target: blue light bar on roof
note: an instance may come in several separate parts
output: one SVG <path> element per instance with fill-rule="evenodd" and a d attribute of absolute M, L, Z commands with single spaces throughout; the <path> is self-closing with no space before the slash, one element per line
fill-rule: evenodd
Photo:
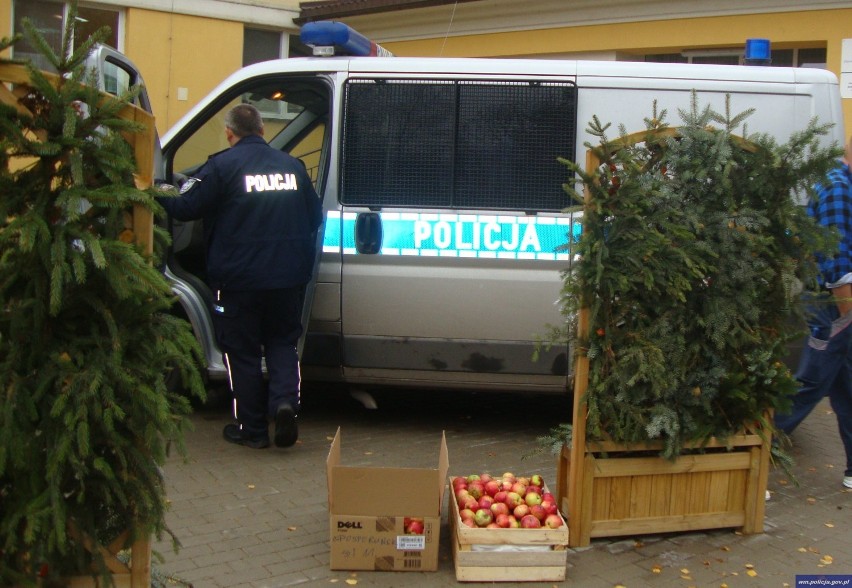
<path fill-rule="evenodd" d="M 338 54 L 354 56 L 380 56 L 384 57 L 393 56 L 390 52 L 379 45 L 371 41 L 344 23 L 333 21 L 307 22 L 301 29 L 300 36 L 301 42 L 316 49 L 314 54 L 330 54 L 326 52 L 317 52 L 316 48 L 324 48 L 329 47 L 334 48 L 334 54 Z"/>
<path fill-rule="evenodd" d="M 744 58 L 744 63 L 752 65 L 769 65 L 771 62 L 771 51 L 769 39 L 756 38 L 746 39 Z"/>

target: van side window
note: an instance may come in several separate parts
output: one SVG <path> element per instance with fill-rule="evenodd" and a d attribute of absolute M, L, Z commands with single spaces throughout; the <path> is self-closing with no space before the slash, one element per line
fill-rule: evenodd
<path fill-rule="evenodd" d="M 566 168 L 557 162 L 557 156 L 574 160 L 577 88 L 569 82 L 452 80 L 349 79 L 346 86 L 341 173 L 341 202 L 347 205 L 545 211 L 560 211 L 569 204 L 562 188 L 567 176 Z"/>

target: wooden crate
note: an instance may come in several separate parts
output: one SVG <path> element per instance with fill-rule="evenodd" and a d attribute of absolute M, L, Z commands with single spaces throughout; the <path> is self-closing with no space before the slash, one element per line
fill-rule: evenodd
<path fill-rule="evenodd" d="M 568 534 L 567 524 L 558 529 L 489 529 L 468 527 L 461 522 L 457 501 L 450 482 L 450 502 L 448 508 L 448 518 L 456 577 L 460 582 L 489 582 L 562 581 L 566 578 Z"/>
<path fill-rule="evenodd" d="M 649 444 L 630 448 L 611 443 L 588 443 L 576 473 L 577 488 L 568 485 L 571 462 L 571 451 L 564 447 L 559 459 L 557 500 L 563 510 L 569 513 L 569 527 L 572 546 L 587 546 L 592 538 L 739 527 L 745 535 L 762 532 L 764 513 L 764 495 L 768 473 L 769 443 L 757 435 L 739 435 L 730 441 L 730 450 L 718 443 L 710 443 L 706 454 L 681 455 L 676 461 L 670 461 L 654 455 L 637 457 L 640 453 L 659 452 L 659 446 Z M 603 453 L 611 454 L 617 452 L 617 456 L 602 457 Z"/>

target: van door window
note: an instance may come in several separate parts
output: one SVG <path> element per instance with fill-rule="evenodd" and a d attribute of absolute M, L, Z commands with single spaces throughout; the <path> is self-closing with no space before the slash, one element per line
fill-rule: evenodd
<path fill-rule="evenodd" d="M 558 156 L 573 160 L 576 131 L 576 85 L 567 82 L 450 80 L 352 79 L 346 85 L 341 178 L 341 201 L 348 205 L 544 211 L 560 211 L 569 203 L 562 188 L 567 171 L 557 160 Z"/>

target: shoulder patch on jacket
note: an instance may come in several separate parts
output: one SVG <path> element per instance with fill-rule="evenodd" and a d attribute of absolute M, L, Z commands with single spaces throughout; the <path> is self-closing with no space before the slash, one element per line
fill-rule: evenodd
<path fill-rule="evenodd" d="M 180 189 L 179 194 L 183 195 L 187 192 L 192 189 L 192 188 L 196 183 L 200 183 L 201 181 L 200 179 L 193 177 L 189 177 L 183 184 Z"/>

